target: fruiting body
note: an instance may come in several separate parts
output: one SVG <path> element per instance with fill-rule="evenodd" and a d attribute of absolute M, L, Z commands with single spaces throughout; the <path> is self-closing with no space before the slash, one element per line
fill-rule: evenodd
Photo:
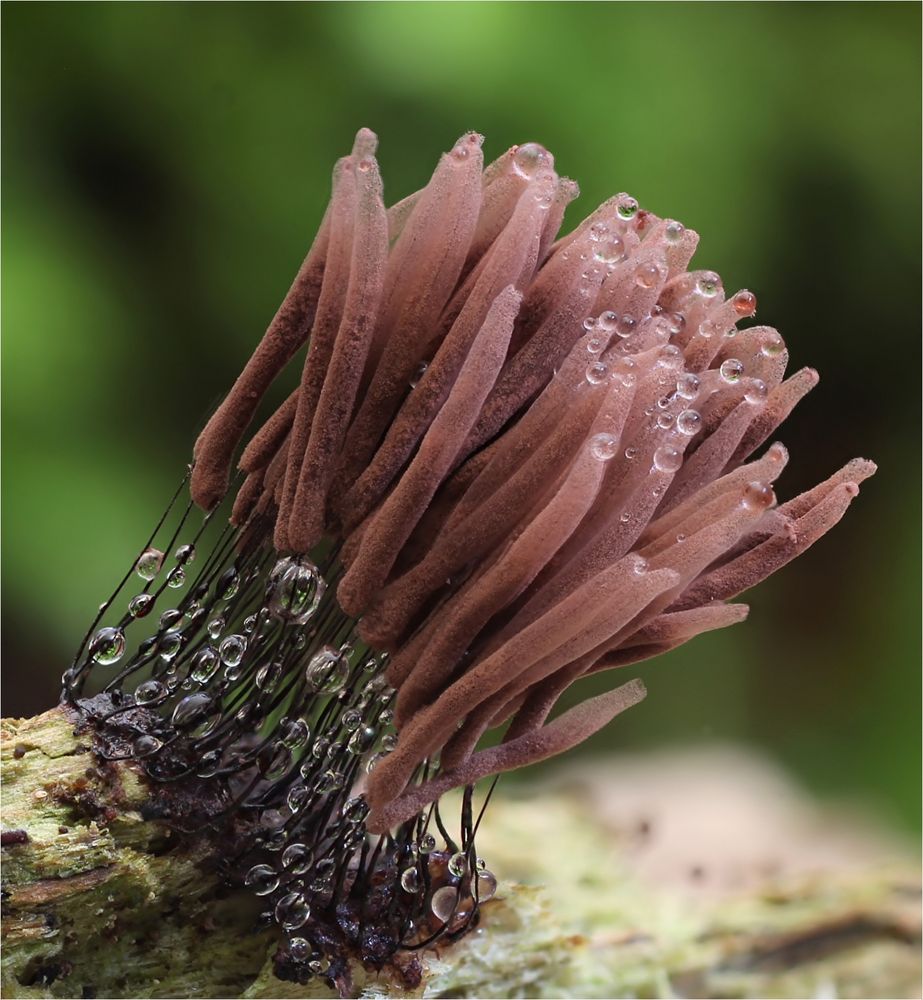
<path fill-rule="evenodd" d="M 493 876 L 477 873 L 470 789 L 478 779 L 563 752 L 645 695 L 635 680 L 546 722 L 560 694 L 579 677 L 642 660 L 745 617 L 746 605 L 725 603 L 803 551 L 838 520 L 874 465 L 857 459 L 812 490 L 777 508 L 772 487 L 788 457 L 779 443 L 750 459 L 818 378 L 809 368 L 783 380 L 788 354 L 776 330 L 736 325 L 756 312 L 752 292 L 726 297 L 717 273 L 687 270 L 699 237 L 617 194 L 565 237 L 557 233 L 576 184 L 555 174 L 551 154 L 534 144 L 513 148 L 483 170 L 480 136 L 467 134 L 441 160 L 428 186 L 386 210 L 371 135 L 366 129 L 334 171 L 332 199 L 314 244 L 262 342 L 195 445 L 189 492 L 206 517 L 188 542 L 189 506 L 174 530 L 165 516 L 136 563 L 143 590 L 125 597 L 125 615 L 106 625 L 114 601 L 104 606 L 64 681 L 68 698 L 79 696 L 88 675 L 103 677 L 110 702 L 93 710 L 109 756 L 133 757 L 157 781 L 201 780 L 220 790 L 222 816 L 250 816 L 255 830 L 240 852 L 251 864 L 244 880 L 272 903 L 272 916 L 289 935 L 285 963 L 309 975 L 333 957 L 337 933 L 374 963 L 398 946 L 465 929 Z M 235 455 L 265 393 L 308 341 L 300 384 L 251 437 L 241 454 L 230 522 L 193 569 L 197 549 L 222 515 Z M 455 785 L 467 787 L 460 846 L 453 841 L 433 804 Z M 149 637 L 132 646 L 125 629 L 168 602 Z M 483 733 L 507 725 L 501 744 L 478 751 Z M 431 825 L 448 841 L 435 852 Z"/>

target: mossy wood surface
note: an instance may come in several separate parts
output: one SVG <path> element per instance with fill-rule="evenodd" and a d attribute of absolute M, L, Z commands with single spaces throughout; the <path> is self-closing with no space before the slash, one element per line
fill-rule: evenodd
<path fill-rule="evenodd" d="M 510 784 L 493 798 L 478 846 L 502 881 L 498 898 L 484 907 L 482 926 L 456 945 L 427 953 L 420 995 L 434 997 L 919 997 L 919 878 L 911 863 L 809 874 L 767 873 L 756 883 L 709 893 L 709 870 L 685 873 L 705 890 L 636 876 L 637 845 L 615 836 L 596 806 L 567 787 L 525 796 Z M 303 997 L 332 995 L 321 981 L 303 987 L 278 981 L 271 972 L 276 933 L 256 927 L 259 903 L 246 892 L 227 889 L 211 871 L 204 847 L 182 842 L 162 824 L 142 817 L 146 787 L 129 765 L 99 766 L 62 709 L 32 719 L 3 721 L 3 997 Z M 408 995 L 397 982 L 355 968 L 354 993 L 367 997 Z M 511 882 L 510 877 L 547 882 L 545 889 Z"/>

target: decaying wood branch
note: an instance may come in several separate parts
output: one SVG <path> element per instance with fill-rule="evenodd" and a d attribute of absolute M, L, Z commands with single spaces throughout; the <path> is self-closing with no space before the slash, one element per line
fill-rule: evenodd
<path fill-rule="evenodd" d="M 547 881 L 546 890 L 507 882 L 484 910 L 482 927 L 457 944 L 424 955 L 419 985 L 395 975 L 380 979 L 358 967 L 353 970 L 352 992 L 366 996 L 462 996 L 919 997 L 919 879 L 913 864 L 842 864 L 850 849 L 820 826 L 793 834 L 776 834 L 789 842 L 773 871 L 747 868 L 745 834 L 720 843 L 717 859 L 695 864 L 670 845 L 670 823 L 661 830 L 666 847 L 654 847 L 661 819 L 640 819 L 630 787 L 614 798 L 612 773 L 583 767 L 579 784 L 518 797 L 513 787 L 493 803 L 480 847 L 498 875 Z M 301 997 L 331 995 L 322 981 L 303 986 L 278 981 L 271 972 L 277 932 L 258 924 L 259 904 L 248 892 L 229 889 L 216 872 L 211 847 L 176 837 L 162 821 L 148 817 L 150 793 L 131 766 L 99 764 L 62 709 L 32 719 L 3 722 L 3 995 L 7 997 Z M 681 799 L 663 787 L 664 766 L 652 765 L 638 777 L 651 798 Z M 696 818 L 690 814 L 682 849 L 694 852 Z M 700 803 L 702 812 L 726 807 L 719 791 Z M 809 865 L 792 862 L 798 852 L 811 855 Z M 829 865 L 812 863 L 829 847 Z M 629 825 L 615 830 L 608 817 L 616 816 Z"/>

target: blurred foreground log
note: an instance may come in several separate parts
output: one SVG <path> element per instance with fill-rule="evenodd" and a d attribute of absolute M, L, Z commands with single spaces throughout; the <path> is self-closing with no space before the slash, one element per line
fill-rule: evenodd
<path fill-rule="evenodd" d="M 730 752 L 581 766 L 540 787 L 508 782 L 492 803 L 478 842 L 490 868 L 505 880 L 497 899 L 484 907 L 482 927 L 457 944 L 428 954 L 421 995 L 436 997 L 919 997 L 920 888 L 918 871 L 899 845 L 846 821 L 824 816 L 767 767 Z M 197 847 L 180 843 L 163 824 L 143 818 L 146 789 L 130 766 L 100 766 L 73 733 L 72 722 L 58 708 L 32 719 L 3 721 L 3 997 L 329 997 L 322 983 L 297 986 L 273 978 L 274 931 L 256 927 L 257 900 L 219 884 Z M 404 996 L 395 984 L 356 969 L 355 988 L 367 997 Z"/>

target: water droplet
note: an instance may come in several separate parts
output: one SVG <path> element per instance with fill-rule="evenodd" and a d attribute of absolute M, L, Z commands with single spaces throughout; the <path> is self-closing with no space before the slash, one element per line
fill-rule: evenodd
<path fill-rule="evenodd" d="M 413 894 L 419 893 L 424 885 L 417 867 L 409 867 L 402 872 L 400 881 L 402 889 L 406 892 Z"/>
<path fill-rule="evenodd" d="M 263 777 L 270 781 L 274 781 L 284 776 L 289 770 L 292 764 L 292 752 L 280 742 L 276 741 L 265 748 L 259 755 L 258 764 Z"/>
<path fill-rule="evenodd" d="M 626 512 L 621 513 L 620 518 L 620 522 L 624 524 L 629 522 L 630 518 L 630 513 L 626 511 Z"/>
<path fill-rule="evenodd" d="M 638 211 L 638 202 L 633 198 L 626 195 L 619 200 L 617 207 L 617 215 L 624 220 L 629 220 L 635 217 Z"/>
<path fill-rule="evenodd" d="M 754 510 L 766 510 L 774 504 L 776 499 L 774 492 L 768 484 L 761 482 L 750 482 L 744 490 L 742 501 L 745 506 Z"/>
<path fill-rule="evenodd" d="M 638 267 L 634 274 L 635 281 L 639 286 L 648 289 L 653 287 L 660 279 L 660 270 L 655 263 L 647 263 Z"/>
<path fill-rule="evenodd" d="M 221 634 L 225 627 L 226 623 L 224 618 L 219 616 L 208 623 L 206 630 L 210 638 L 217 639 Z"/>
<path fill-rule="evenodd" d="M 182 618 L 182 613 L 176 609 L 170 609 L 163 612 L 159 620 L 159 629 L 168 629 Z"/>
<path fill-rule="evenodd" d="M 633 460 L 636 456 L 638 452 L 637 447 L 630 446 L 625 449 L 625 458 L 629 460 Z"/>
<path fill-rule="evenodd" d="M 276 922 L 280 924 L 283 930 L 294 931 L 306 924 L 311 915 L 311 909 L 300 892 L 289 892 L 280 899 L 275 908 Z"/>
<path fill-rule="evenodd" d="M 618 316 L 613 310 L 606 310 L 600 314 L 598 321 L 600 328 L 606 332 L 610 332 L 616 329 L 618 322 Z"/>
<path fill-rule="evenodd" d="M 361 724 L 362 718 L 362 714 L 354 709 L 350 709 L 343 714 L 341 722 L 342 726 L 348 731 L 353 731 Z"/>
<path fill-rule="evenodd" d="M 338 650 L 329 646 L 325 646 L 312 657 L 306 669 L 306 678 L 308 683 L 315 692 L 329 694 L 338 692 L 347 680 L 349 673 L 349 666 L 348 659 Z"/>
<path fill-rule="evenodd" d="M 551 157 L 547 150 L 537 143 L 527 143 L 518 146 L 512 158 L 513 169 L 522 177 L 530 179 L 536 175 L 540 169 L 551 166 Z"/>
<path fill-rule="evenodd" d="M 302 937 L 295 937 L 290 939 L 288 945 L 290 954 L 293 960 L 300 962 L 305 961 L 311 953 L 311 949 L 308 941 Z"/>
<path fill-rule="evenodd" d="M 697 280 L 696 289 L 700 294 L 706 297 L 713 297 L 717 294 L 721 287 L 721 281 L 719 276 L 714 272 L 703 272 Z"/>
<path fill-rule="evenodd" d="M 281 729 L 281 742 L 292 751 L 300 748 L 306 744 L 310 736 L 310 730 L 307 722 L 304 719 L 298 718 L 291 720 L 286 720 Z"/>
<path fill-rule="evenodd" d="M 496 877 L 488 870 L 484 869 L 478 871 L 475 879 L 472 880 L 472 894 L 477 896 L 479 902 L 487 902 L 496 895 L 498 884 Z"/>
<path fill-rule="evenodd" d="M 699 413 L 693 409 L 688 409 L 681 412 L 676 419 L 676 428 L 680 433 L 690 436 L 698 432 L 702 424 L 702 419 Z"/>
<path fill-rule="evenodd" d="M 362 726 L 353 732 L 347 744 L 348 751 L 353 754 L 361 754 L 366 752 L 374 744 L 376 736 L 376 730 L 367 726 Z"/>
<path fill-rule="evenodd" d="M 722 379 L 728 383 L 733 384 L 739 381 L 744 371 L 744 365 L 737 359 L 731 358 L 722 362 L 719 368 L 719 372 Z"/>
<path fill-rule="evenodd" d="M 154 602 L 153 595 L 146 593 L 142 593 L 133 597 L 129 602 L 128 606 L 129 614 L 134 618 L 141 618 L 146 616 L 152 609 Z"/>
<path fill-rule="evenodd" d="M 287 805 L 292 813 L 296 813 L 303 809 L 308 803 L 311 797 L 310 789 L 303 784 L 296 784 L 291 787 L 288 793 L 286 800 Z M 310 773 L 307 765 L 303 765 L 301 769 L 302 777 L 307 777 L 306 770 Z"/>
<path fill-rule="evenodd" d="M 167 690 L 164 684 L 157 680 L 152 679 L 141 683 L 136 690 L 134 695 L 136 704 L 141 705 L 146 705 L 156 701 L 162 698 L 167 694 Z"/>
<path fill-rule="evenodd" d="M 665 430 L 669 429 L 675 423 L 675 418 L 673 414 L 669 413 L 660 413 L 657 418 L 657 425 L 660 429 Z"/>
<path fill-rule="evenodd" d="M 316 739 L 311 749 L 312 756 L 319 761 L 327 755 L 329 746 L 329 740 L 323 736 Z"/>
<path fill-rule="evenodd" d="M 367 816 L 369 812 L 369 806 L 363 796 L 356 796 L 346 801 L 342 808 L 342 815 L 348 821 L 354 823 L 361 823 Z"/>
<path fill-rule="evenodd" d="M 625 259 L 626 255 L 624 244 L 621 238 L 616 237 L 597 243 L 594 252 L 595 259 L 605 264 L 615 264 L 620 262 Z"/>
<path fill-rule="evenodd" d="M 678 369 L 682 367 L 684 360 L 683 352 L 674 344 L 666 344 L 659 349 L 657 357 L 657 364 L 664 367 Z"/>
<path fill-rule="evenodd" d="M 225 638 L 219 645 L 219 654 L 222 662 L 227 666 L 232 668 L 238 666 L 242 661 L 247 648 L 247 639 L 243 636 L 236 633 Z"/>
<path fill-rule="evenodd" d="M 785 349 L 785 345 L 781 336 L 777 333 L 772 333 L 766 334 L 760 348 L 762 354 L 767 357 L 775 357 L 781 354 Z"/>
<path fill-rule="evenodd" d="M 623 314 L 619 319 L 616 325 L 616 333 L 623 338 L 627 338 L 635 329 L 637 322 L 634 317 L 628 314 Z"/>
<path fill-rule="evenodd" d="M 683 457 L 681 451 L 672 445 L 663 445 L 655 450 L 653 457 L 653 464 L 656 469 L 666 472 L 674 472 L 678 470 L 682 464 Z"/>
<path fill-rule="evenodd" d="M 690 400 L 696 398 L 699 392 L 700 386 L 700 379 L 694 374 L 690 373 L 686 373 L 678 377 L 676 384 L 676 391 L 678 395 L 684 399 Z"/>
<path fill-rule="evenodd" d="M 330 961 L 320 954 L 309 962 L 309 967 L 314 974 L 321 975 L 326 974 L 330 967 Z"/>
<path fill-rule="evenodd" d="M 585 373 L 586 380 L 591 384 L 600 384 L 605 381 L 608 376 L 609 372 L 608 366 L 600 361 L 595 361 L 588 366 Z"/>
<path fill-rule="evenodd" d="M 316 566 L 307 561 L 301 561 L 295 558 L 284 558 L 276 564 L 270 576 L 272 587 L 268 604 L 272 612 L 286 621 L 299 625 L 306 623 L 315 612 L 326 589 L 326 585 Z"/>
<path fill-rule="evenodd" d="M 258 896 L 270 895 L 279 885 L 279 878 L 273 868 L 265 864 L 257 864 L 249 869 L 245 876 L 244 883 Z"/>
<path fill-rule="evenodd" d="M 748 317 L 752 316 L 756 313 L 757 303 L 755 295 L 751 292 L 746 290 L 741 290 L 733 298 L 733 302 L 735 310 L 740 317 Z"/>
<path fill-rule="evenodd" d="M 593 456 L 600 461 L 607 461 L 611 459 L 615 456 L 618 446 L 618 440 L 614 435 L 607 433 L 600 433 L 593 436 L 590 440 L 590 449 Z"/>
<path fill-rule="evenodd" d="M 379 752 L 372 755 L 368 760 L 365 768 L 367 773 L 371 773 L 379 762 L 387 756 L 387 752 Z"/>
<path fill-rule="evenodd" d="M 419 839 L 418 844 L 419 852 L 424 855 L 432 852 L 436 847 L 436 841 L 434 836 L 430 833 L 424 833 Z"/>
<path fill-rule="evenodd" d="M 344 780 L 343 775 L 333 769 L 329 769 L 321 774 L 316 782 L 315 789 L 317 793 L 323 795 L 342 787 Z"/>
<path fill-rule="evenodd" d="M 181 632 L 177 630 L 169 630 L 162 635 L 159 639 L 158 646 L 158 652 L 161 658 L 168 662 L 174 659 L 182 647 L 183 641 L 183 636 Z"/>
<path fill-rule="evenodd" d="M 744 396 L 745 400 L 750 403 L 756 405 L 764 403 L 768 394 L 768 388 L 765 382 L 759 379 L 754 378 L 749 380 Z"/>
<path fill-rule="evenodd" d="M 681 239 L 685 231 L 685 227 L 680 223 L 674 220 L 668 220 L 664 232 L 666 240 L 671 243 L 676 243 Z"/>
<path fill-rule="evenodd" d="M 452 886 L 443 886 L 435 891 L 431 897 L 430 906 L 435 917 L 442 923 L 448 923 L 455 911 L 459 895 L 458 890 Z"/>
<path fill-rule="evenodd" d="M 200 692 L 185 697 L 177 703 L 172 716 L 172 724 L 179 729 L 189 729 L 193 731 L 191 735 L 200 736 L 211 730 L 220 718 L 220 710 L 210 695 Z"/>
<path fill-rule="evenodd" d="M 224 600 L 230 600 L 238 593 L 240 582 L 240 578 L 237 569 L 232 566 L 221 575 L 218 580 L 215 587 L 215 594 L 217 599 Z"/>
<path fill-rule="evenodd" d="M 186 579 L 185 572 L 182 566 L 176 566 L 168 575 L 167 580 L 167 584 L 170 588 L 177 589 L 183 586 Z"/>
<path fill-rule="evenodd" d="M 463 876 L 467 870 L 468 864 L 466 855 L 461 851 L 452 855 L 448 862 L 448 869 L 451 875 L 458 877 Z"/>
<path fill-rule="evenodd" d="M 89 653 L 93 661 L 102 665 L 110 665 L 116 663 L 122 656 L 125 650 L 126 642 L 124 633 L 120 628 L 110 627 L 105 627 L 98 630 L 91 641 L 89 648 Z"/>
<path fill-rule="evenodd" d="M 281 855 L 282 866 L 293 874 L 303 874 L 309 869 L 313 861 L 313 852 L 306 844 L 300 842 L 289 845 Z"/>
<path fill-rule="evenodd" d="M 592 224 L 589 229 L 590 239 L 594 241 L 597 241 L 605 237 L 609 232 L 609 226 L 605 223 L 600 221 Z"/>
<path fill-rule="evenodd" d="M 132 749 L 134 757 L 145 757 L 156 753 L 163 745 L 161 740 L 151 735 L 141 735 L 135 739 L 132 745 Z"/>
<path fill-rule="evenodd" d="M 178 563 L 183 564 L 187 564 L 193 562 L 196 556 L 196 550 L 194 545 L 190 544 L 183 544 L 175 551 L 175 558 Z"/>
<path fill-rule="evenodd" d="M 633 572 L 637 575 L 644 575 L 648 569 L 648 561 L 643 557 L 638 554 L 633 554 L 631 558 L 631 567 Z"/>
<path fill-rule="evenodd" d="M 136 572 L 138 576 L 147 581 L 153 580 L 159 572 L 163 564 L 164 558 L 164 553 L 155 548 L 148 548 L 141 555 L 136 564 Z"/>
<path fill-rule="evenodd" d="M 220 658 L 216 650 L 211 645 L 205 645 L 192 657 L 192 667 L 190 675 L 194 680 L 200 683 L 206 683 L 213 677 L 220 665 Z"/>

